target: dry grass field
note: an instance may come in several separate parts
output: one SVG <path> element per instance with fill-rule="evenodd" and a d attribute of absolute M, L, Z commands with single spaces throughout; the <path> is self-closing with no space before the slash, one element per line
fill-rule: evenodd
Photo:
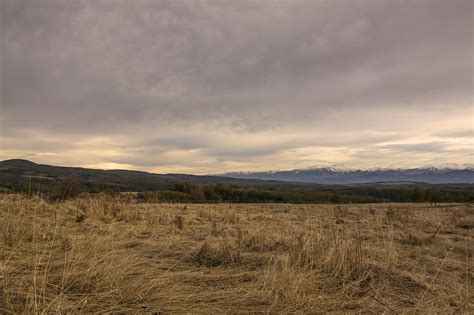
<path fill-rule="evenodd" d="M 121 201 L 105 196 L 83 198 L 59 203 L 50 203 L 38 198 L 28 198 L 18 195 L 1 195 L 0 203 L 0 313 L 103 312 L 288 312 L 459 313 L 474 313 L 472 258 L 473 251 L 474 205 L 456 204 L 431 205 L 426 204 L 316 205 L 258 204 L 143 204 Z"/>

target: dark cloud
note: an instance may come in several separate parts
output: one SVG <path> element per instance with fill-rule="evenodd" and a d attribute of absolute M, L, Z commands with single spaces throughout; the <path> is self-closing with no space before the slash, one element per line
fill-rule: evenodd
<path fill-rule="evenodd" d="M 3 135 L 16 129 L 43 136 L 43 152 L 50 152 L 56 140 L 44 139 L 62 134 L 64 142 L 70 136 L 80 140 L 102 138 L 114 143 L 123 138 L 127 139 L 125 145 L 140 148 L 124 156 L 107 157 L 104 161 L 125 161 L 131 165 L 139 165 L 140 154 L 164 154 L 168 150 L 196 150 L 208 155 L 207 164 L 217 160 L 236 161 L 245 157 L 266 157 L 297 148 L 321 146 L 341 147 L 341 136 L 351 128 L 346 147 L 361 145 L 367 135 L 384 136 L 390 133 L 409 137 L 426 132 L 419 124 L 431 128 L 427 133 L 436 134 L 436 120 L 444 118 L 453 123 L 459 113 L 472 114 L 473 41 L 472 0 L 370 1 L 147 1 L 56 1 L 1 0 L 1 128 Z M 266 146 L 264 141 L 251 145 L 235 140 L 231 149 L 222 139 L 215 140 L 214 133 L 234 137 L 253 132 L 284 140 Z M 6 147 L 13 152 L 28 152 L 25 144 L 13 149 L 11 138 Z M 310 134 L 308 138 L 290 137 L 294 132 Z M 41 145 L 32 145 L 29 153 L 41 151 Z M 147 157 L 146 166 L 161 165 Z M 395 123 L 392 119 L 404 116 Z"/>

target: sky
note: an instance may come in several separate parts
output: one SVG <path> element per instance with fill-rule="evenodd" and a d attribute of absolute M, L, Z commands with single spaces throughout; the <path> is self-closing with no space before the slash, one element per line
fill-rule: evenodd
<path fill-rule="evenodd" d="M 405 168 L 425 166 L 474 165 L 473 63 L 473 0 L 366 0 L 263 0 L 255 1 L 233 0 L 182 1 L 120 0 L 71 1 L 41 0 L 0 0 L 0 160 L 20 158 L 46 164 L 113 169 L 132 169 L 163 173 L 215 174 L 231 171 L 255 171 L 337 166 L 348 168 Z"/>

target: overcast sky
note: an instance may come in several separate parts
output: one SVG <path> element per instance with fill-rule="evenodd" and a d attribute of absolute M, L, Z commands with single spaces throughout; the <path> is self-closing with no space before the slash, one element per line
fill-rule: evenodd
<path fill-rule="evenodd" d="M 0 80 L 0 159 L 23 158 L 40 163 L 105 168 L 137 169 L 156 172 L 217 173 L 228 171 L 286 169 L 338 165 L 354 168 L 390 167 L 411 167 L 452 163 L 461 165 L 474 163 L 473 107 L 473 0 L 358 1 L 354 0 L 264 1 L 219 0 L 211 1 L 99 1 L 1 0 Z"/>

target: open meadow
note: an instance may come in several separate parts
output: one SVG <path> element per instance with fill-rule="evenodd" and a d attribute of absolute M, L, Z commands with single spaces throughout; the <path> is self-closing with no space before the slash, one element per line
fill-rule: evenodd
<path fill-rule="evenodd" d="M 472 259 L 473 250 L 474 204 L 363 204 L 359 205 L 223 204 L 151 204 L 120 200 L 109 196 L 83 197 L 58 203 L 14 194 L 0 196 L 0 313 L 101 312 L 307 312 L 312 311 L 325 312 L 422 313 L 469 313 L 474 311 Z"/>

